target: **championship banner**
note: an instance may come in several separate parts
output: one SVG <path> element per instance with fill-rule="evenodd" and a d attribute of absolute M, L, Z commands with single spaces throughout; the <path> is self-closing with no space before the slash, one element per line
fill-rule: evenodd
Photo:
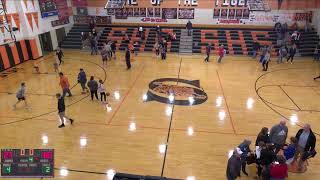
<path fill-rule="evenodd" d="M 194 8 L 179 8 L 178 13 L 178 19 L 194 19 L 194 12 L 195 12 Z"/>
<path fill-rule="evenodd" d="M 35 8 L 35 3 L 34 5 L 35 1 L 34 3 L 35 0 L 31 0 L 34 10 Z"/>
<path fill-rule="evenodd" d="M 146 8 L 140 8 L 140 17 L 146 17 Z"/>
<path fill-rule="evenodd" d="M 116 8 L 115 11 L 115 18 L 118 19 L 127 19 L 127 12 L 125 8 Z"/>
<path fill-rule="evenodd" d="M 162 8 L 162 19 L 177 19 L 177 8 Z"/>
<path fill-rule="evenodd" d="M 58 10 L 57 12 L 56 4 L 55 0 L 39 0 L 39 5 L 41 13 L 42 18 L 45 18 L 46 17 L 58 15 Z"/>
<path fill-rule="evenodd" d="M 161 8 L 154 8 L 154 17 L 161 17 Z"/>
<path fill-rule="evenodd" d="M 33 14 L 32 12 L 32 15 L 35 21 L 37 27 L 39 30 L 39 25 L 38 12 L 34 12 Z"/>
<path fill-rule="evenodd" d="M 29 24 L 33 32 L 33 28 L 32 17 L 32 12 L 30 13 L 25 13 Z"/>

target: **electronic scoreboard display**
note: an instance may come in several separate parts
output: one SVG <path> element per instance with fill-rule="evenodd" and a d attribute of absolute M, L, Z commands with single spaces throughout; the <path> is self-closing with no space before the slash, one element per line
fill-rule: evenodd
<path fill-rule="evenodd" d="M 49 178 L 54 177 L 54 149 L 1 149 L 1 177 L 5 177 L 22 178 L 22 177 L 29 178 Z"/>

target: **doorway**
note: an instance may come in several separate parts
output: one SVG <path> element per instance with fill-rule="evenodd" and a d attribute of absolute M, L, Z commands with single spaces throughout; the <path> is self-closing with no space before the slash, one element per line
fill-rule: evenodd
<path fill-rule="evenodd" d="M 53 51 L 52 42 L 50 34 L 50 32 L 45 32 L 47 33 L 40 34 L 39 37 L 40 42 L 43 55 L 46 55 Z"/>

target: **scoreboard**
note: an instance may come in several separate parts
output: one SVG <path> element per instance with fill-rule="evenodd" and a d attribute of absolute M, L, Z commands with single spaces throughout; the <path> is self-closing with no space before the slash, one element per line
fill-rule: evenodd
<path fill-rule="evenodd" d="M 1 149 L 1 177 L 12 177 L 16 178 L 20 177 L 31 178 L 49 178 L 54 177 L 54 149 Z"/>

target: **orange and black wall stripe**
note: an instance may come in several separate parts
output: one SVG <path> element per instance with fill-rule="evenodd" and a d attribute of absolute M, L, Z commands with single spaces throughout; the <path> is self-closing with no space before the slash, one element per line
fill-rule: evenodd
<path fill-rule="evenodd" d="M 15 42 L 16 43 L 11 46 L 9 44 L 5 44 L 0 46 L 0 72 L 4 70 L 15 66 L 28 60 L 32 59 L 36 59 L 40 57 L 38 51 L 35 38 L 31 40 L 23 40 Z"/>

